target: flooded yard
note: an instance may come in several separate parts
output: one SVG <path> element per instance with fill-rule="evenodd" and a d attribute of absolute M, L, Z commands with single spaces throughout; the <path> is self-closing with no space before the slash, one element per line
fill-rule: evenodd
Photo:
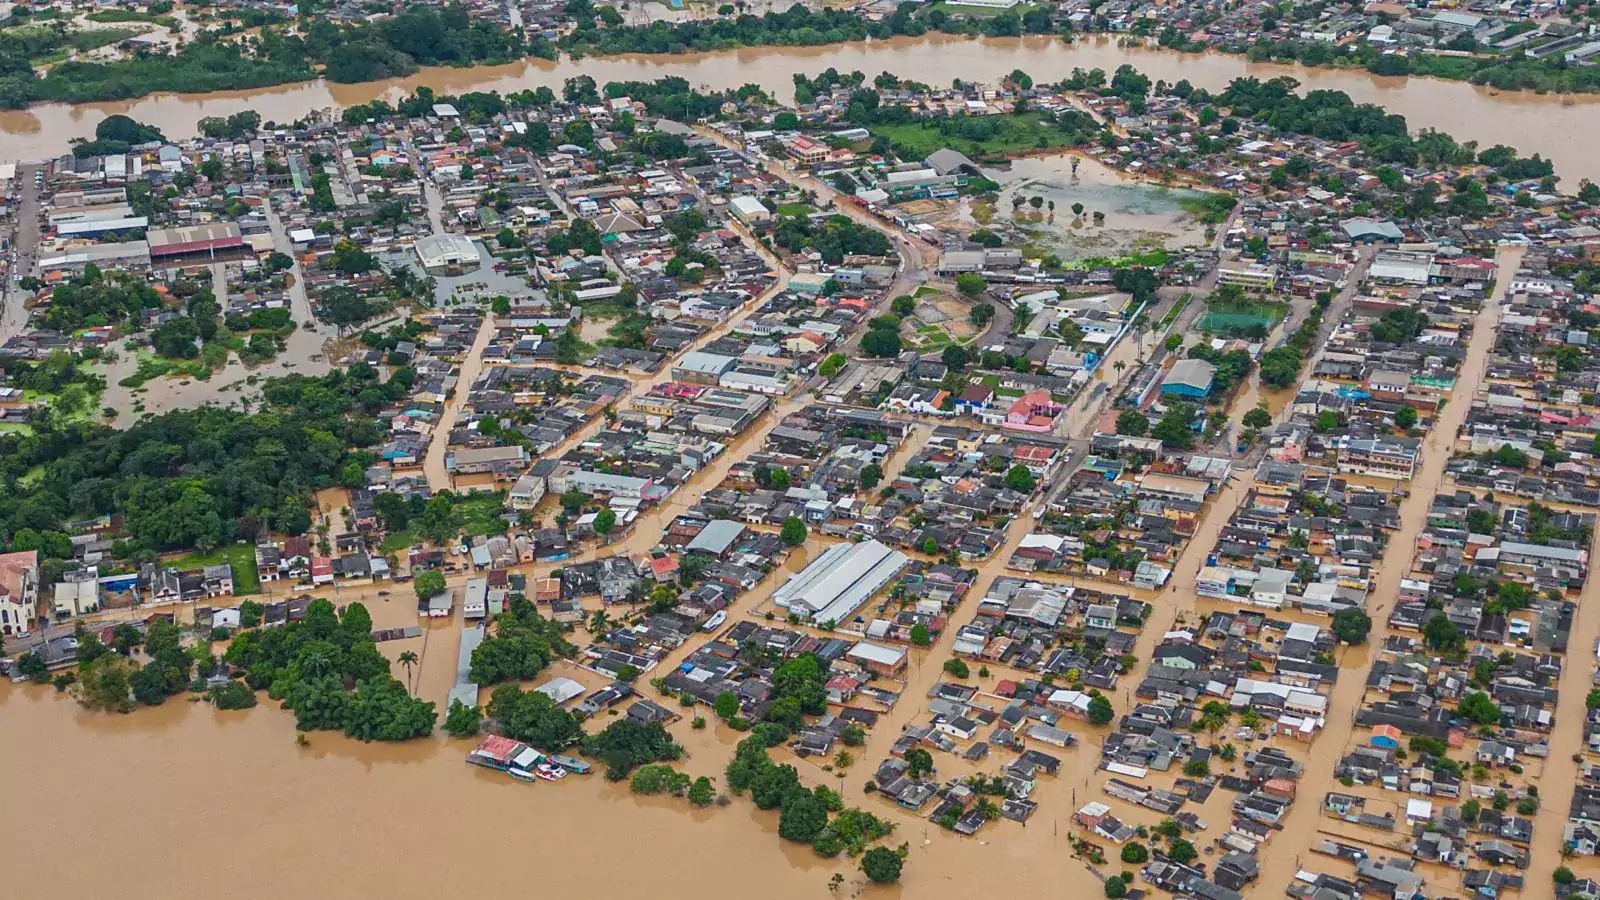
<path fill-rule="evenodd" d="M 999 201 L 994 206 L 990 229 L 1014 231 L 1024 242 L 1043 253 L 1056 253 L 1067 261 L 1096 257 L 1117 257 L 1148 249 L 1172 249 L 1205 243 L 1205 226 L 1185 210 L 1183 202 L 1200 197 L 1198 192 L 1145 183 L 1127 177 L 1094 160 L 1075 156 L 1043 156 L 1018 159 L 1005 168 L 985 169 L 983 174 L 1001 185 Z"/>

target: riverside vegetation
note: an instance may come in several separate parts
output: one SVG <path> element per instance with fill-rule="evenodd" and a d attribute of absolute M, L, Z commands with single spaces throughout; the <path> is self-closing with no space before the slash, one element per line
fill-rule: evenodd
<path fill-rule="evenodd" d="M 259 35 L 238 39 L 236 26 L 202 31 L 175 51 L 154 50 L 107 62 L 64 61 L 40 76 L 33 67 L 53 55 L 108 39 L 98 31 L 0 29 L 0 108 L 22 108 L 38 100 L 73 103 L 133 98 L 156 92 L 191 93 L 259 88 L 323 78 L 337 83 L 360 83 L 408 75 L 423 66 L 467 66 L 502 63 L 527 58 L 557 59 L 560 55 L 678 54 L 766 46 L 818 46 L 934 33 L 989 37 L 1056 35 L 1070 41 L 1077 35 L 1070 26 L 1058 27 L 1044 9 L 1033 7 L 990 15 L 962 15 L 937 5 L 922 7 L 907 2 L 877 21 L 838 9 L 809 10 L 800 5 L 760 15 L 728 13 L 704 20 L 626 25 L 618 10 L 586 0 L 567 0 L 562 13 L 575 27 L 556 42 L 495 23 L 473 19 L 465 6 L 455 2 L 438 9 L 414 7 L 378 22 L 337 24 L 317 14 L 316 3 L 301 4 L 297 21 L 260 20 Z M 1365 43 L 1347 50 L 1312 41 L 1276 40 L 1266 32 L 1246 48 L 1195 43 L 1172 27 L 1155 36 L 1144 21 L 1127 37 L 1179 51 L 1242 49 L 1252 60 L 1293 61 L 1312 66 L 1363 68 L 1381 75 L 1425 75 L 1502 88 L 1557 92 L 1600 92 L 1600 68 L 1569 66 L 1557 59 L 1535 59 L 1520 51 L 1484 56 L 1452 56 L 1426 52 L 1384 53 Z M 1102 16 L 1083 23 L 1088 32 L 1113 32 Z"/>

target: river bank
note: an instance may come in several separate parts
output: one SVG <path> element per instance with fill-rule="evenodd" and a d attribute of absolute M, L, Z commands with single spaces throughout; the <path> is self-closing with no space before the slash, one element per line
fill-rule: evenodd
<path fill-rule="evenodd" d="M 475 91 L 517 91 L 543 85 L 558 88 L 568 78 L 586 74 L 600 83 L 681 76 L 697 87 L 724 89 L 755 83 L 786 103 L 793 98 L 793 74 L 833 68 L 873 75 L 884 72 L 932 84 L 946 84 L 954 71 L 968 78 L 995 78 L 1019 68 L 1041 83 L 1066 78 L 1074 68 L 1112 70 L 1126 63 L 1157 79 L 1219 91 L 1235 78 L 1291 76 L 1309 90 L 1341 90 L 1358 103 L 1374 103 L 1405 117 L 1413 130 L 1431 127 L 1486 146 L 1510 141 L 1524 154 L 1538 153 L 1553 161 L 1569 190 L 1582 178 L 1600 181 L 1600 159 L 1588 149 L 1600 96 L 1504 92 L 1433 78 L 1375 76 L 1361 71 L 1251 62 L 1242 57 L 1218 53 L 1190 54 L 1149 47 L 1122 47 L 1109 38 L 1090 38 L 1067 46 L 1055 37 L 973 39 L 941 35 L 814 47 L 764 47 L 696 54 L 533 59 L 505 65 L 470 68 L 425 68 L 403 78 L 357 84 L 337 84 L 321 80 L 252 90 L 191 94 L 154 94 L 136 100 L 74 105 L 46 104 L 0 114 L 0 161 L 45 159 L 65 152 L 71 138 L 88 138 L 104 115 L 124 114 L 157 127 L 173 140 L 194 135 L 202 118 L 253 110 L 269 121 L 291 122 L 315 110 L 348 107 L 377 99 L 396 100 L 422 86 L 453 94 Z"/>

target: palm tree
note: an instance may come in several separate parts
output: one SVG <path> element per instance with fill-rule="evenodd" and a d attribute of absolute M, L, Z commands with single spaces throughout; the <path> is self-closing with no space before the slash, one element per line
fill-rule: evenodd
<path fill-rule="evenodd" d="M 589 621 L 588 628 L 592 635 L 598 636 L 604 633 L 607 629 L 610 623 L 608 613 L 603 609 L 594 612 Z"/>
<path fill-rule="evenodd" d="M 1127 365 L 1125 361 L 1118 360 L 1113 363 L 1113 369 L 1120 375 Z"/>
<path fill-rule="evenodd" d="M 311 646 L 302 652 L 299 663 L 302 674 L 309 678 L 313 678 L 328 674 L 332 671 L 333 663 L 331 655 L 323 647 Z"/>
<path fill-rule="evenodd" d="M 412 682 L 413 668 L 420 662 L 420 658 L 416 652 L 408 650 L 401 653 L 398 658 L 398 662 L 406 669 L 408 677 L 407 686 L 408 692 L 412 692 Z"/>

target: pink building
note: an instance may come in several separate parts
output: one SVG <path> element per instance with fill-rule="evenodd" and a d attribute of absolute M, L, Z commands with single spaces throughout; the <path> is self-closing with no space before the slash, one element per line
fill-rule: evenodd
<path fill-rule="evenodd" d="M 1037 390 L 1028 393 L 1015 400 L 1008 410 L 1002 427 L 1035 433 L 1049 432 L 1054 425 L 1057 417 L 1065 408 L 1062 404 L 1055 402 L 1048 391 Z"/>

